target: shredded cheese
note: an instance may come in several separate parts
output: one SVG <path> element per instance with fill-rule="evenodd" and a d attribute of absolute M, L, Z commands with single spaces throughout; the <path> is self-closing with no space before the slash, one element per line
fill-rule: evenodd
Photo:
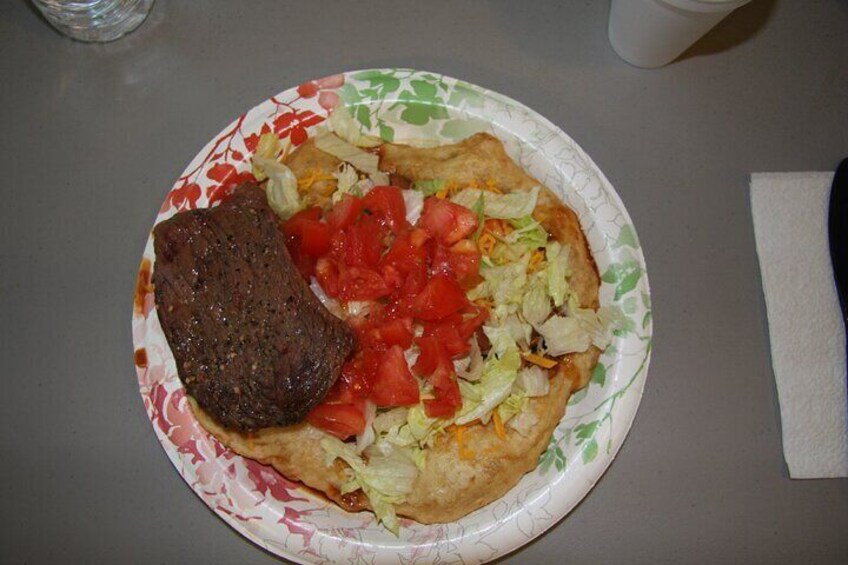
<path fill-rule="evenodd" d="M 543 250 L 537 248 L 532 254 L 530 260 L 528 264 L 528 272 L 534 272 L 539 269 L 542 264 L 545 260 L 545 254 Z"/>
<path fill-rule="evenodd" d="M 497 186 L 497 182 L 493 179 L 487 179 L 483 188 L 485 190 L 499 194 L 503 194 L 503 191 Z"/>
<path fill-rule="evenodd" d="M 526 360 L 539 366 L 543 368 L 548 369 L 552 368 L 557 365 L 557 361 L 548 358 L 540 355 L 528 352 L 523 355 Z"/>
<path fill-rule="evenodd" d="M 305 193 L 310 190 L 314 183 L 326 180 L 335 180 L 335 176 L 322 173 L 315 169 L 309 169 L 307 175 L 300 179 L 298 179 L 298 192 Z"/>
<path fill-rule="evenodd" d="M 504 425 L 502 420 L 497 409 L 492 412 L 492 417 L 496 433 L 501 440 L 506 440 L 506 435 Z"/>
<path fill-rule="evenodd" d="M 485 232 L 479 238 L 477 243 L 478 247 L 482 254 L 487 256 L 491 254 L 497 242 L 494 236 L 491 233 Z"/>
<path fill-rule="evenodd" d="M 455 436 L 458 446 L 458 450 L 459 458 L 463 460 L 469 460 L 474 458 L 474 452 L 470 450 L 465 447 L 463 438 L 465 429 L 464 425 L 459 426 L 455 426 L 454 429 Z"/>

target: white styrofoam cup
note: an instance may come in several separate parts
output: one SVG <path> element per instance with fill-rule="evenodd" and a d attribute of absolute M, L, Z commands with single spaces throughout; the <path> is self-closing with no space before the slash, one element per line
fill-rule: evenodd
<path fill-rule="evenodd" d="M 623 59 L 634 66 L 646 68 L 660 67 L 670 63 L 731 12 L 751 0 L 612 0 L 609 23 L 609 40 L 616 53 Z"/>

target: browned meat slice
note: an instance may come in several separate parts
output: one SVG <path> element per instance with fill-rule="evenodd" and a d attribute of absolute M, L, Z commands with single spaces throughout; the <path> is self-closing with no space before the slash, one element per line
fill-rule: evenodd
<path fill-rule="evenodd" d="M 264 191 L 254 184 L 245 184 L 236 189 L 233 197 L 216 208 L 183 212 L 157 225 L 154 230 L 155 261 L 153 279 L 158 316 L 177 363 L 178 372 L 190 395 L 221 424 L 244 432 L 272 426 L 286 426 L 303 420 L 310 410 L 322 400 L 340 372 L 343 363 L 354 347 L 354 336 L 348 325 L 328 312 L 311 291 L 290 258 L 277 219 L 267 203 Z"/>

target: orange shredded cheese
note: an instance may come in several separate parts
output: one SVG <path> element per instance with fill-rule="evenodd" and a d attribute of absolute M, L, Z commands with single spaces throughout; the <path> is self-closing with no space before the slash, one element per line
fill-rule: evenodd
<path fill-rule="evenodd" d="M 528 272 L 534 272 L 539 269 L 539 268 L 545 259 L 545 254 L 543 250 L 537 249 L 532 254 L 530 260 L 528 264 Z"/>
<path fill-rule="evenodd" d="M 457 425 L 454 429 L 455 436 L 458 446 L 458 451 L 460 459 L 467 460 L 474 458 L 474 452 L 470 450 L 465 447 L 463 438 L 465 429 L 465 425 Z"/>
<path fill-rule="evenodd" d="M 494 306 L 492 301 L 484 298 L 480 298 L 473 301 L 475 305 L 485 308 L 489 310 L 491 310 Z"/>
<path fill-rule="evenodd" d="M 503 422 L 501 418 L 497 409 L 492 412 L 493 417 L 493 421 L 496 433 L 501 440 L 506 440 L 506 434 Z"/>
<path fill-rule="evenodd" d="M 485 231 L 478 240 L 477 244 L 479 249 L 483 255 L 491 255 L 497 242 L 493 235 Z"/>
<path fill-rule="evenodd" d="M 485 182 L 484 189 L 497 194 L 503 194 L 503 191 L 497 186 L 497 182 L 493 179 L 487 179 Z"/>
<path fill-rule="evenodd" d="M 326 180 L 336 180 L 333 175 L 324 174 L 315 169 L 309 169 L 307 175 L 300 179 L 298 179 L 298 191 L 304 193 L 310 190 L 314 183 Z"/>
<path fill-rule="evenodd" d="M 546 369 L 553 368 L 558 363 L 555 360 L 547 358 L 543 356 L 532 353 L 525 353 L 524 358 L 528 361 Z"/>
<path fill-rule="evenodd" d="M 440 190 L 434 195 L 438 198 L 443 199 L 447 196 L 448 192 L 447 189 L 444 189 Z"/>

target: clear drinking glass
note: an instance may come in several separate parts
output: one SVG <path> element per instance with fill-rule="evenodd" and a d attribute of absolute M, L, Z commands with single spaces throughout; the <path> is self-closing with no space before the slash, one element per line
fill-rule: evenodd
<path fill-rule="evenodd" d="M 52 26 L 68 37 L 84 42 L 108 42 L 119 38 L 137 28 L 146 18 L 155 0 L 33 0 L 34 5 L 38 8 Z"/>

